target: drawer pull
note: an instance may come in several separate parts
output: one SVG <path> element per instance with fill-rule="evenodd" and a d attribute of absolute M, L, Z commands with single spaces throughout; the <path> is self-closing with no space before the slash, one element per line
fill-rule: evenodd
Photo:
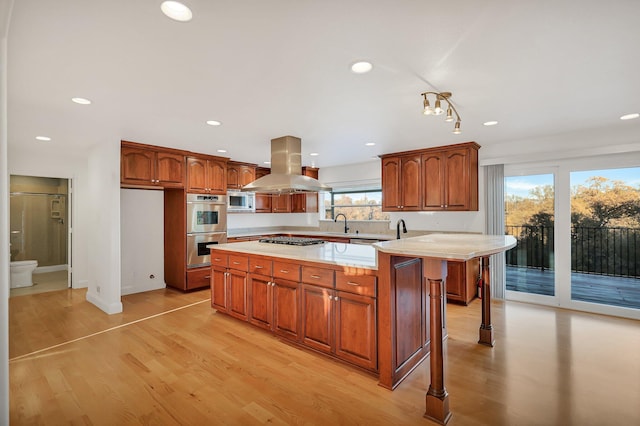
<path fill-rule="evenodd" d="M 359 283 L 355 283 L 355 282 L 348 281 L 347 284 L 350 285 L 354 286 L 358 286 L 360 285 Z"/>
<path fill-rule="evenodd" d="M 215 261 L 220 261 L 223 259 L 219 258 L 214 258 Z"/>
<path fill-rule="evenodd" d="M 256 265 L 255 268 L 256 269 L 261 269 L 264 267 L 260 265 Z"/>
<path fill-rule="evenodd" d="M 281 268 L 280 272 L 283 273 L 285 273 L 286 274 L 290 272 L 287 270 L 282 270 Z"/>
<path fill-rule="evenodd" d="M 233 260 L 233 264 L 237 265 L 241 263 L 240 262 L 234 261 Z"/>
<path fill-rule="evenodd" d="M 319 279 L 322 277 L 318 275 L 312 275 L 310 277 L 315 279 Z"/>
<path fill-rule="evenodd" d="M 205 279 L 210 279 L 210 275 L 208 275 L 203 278 Z"/>

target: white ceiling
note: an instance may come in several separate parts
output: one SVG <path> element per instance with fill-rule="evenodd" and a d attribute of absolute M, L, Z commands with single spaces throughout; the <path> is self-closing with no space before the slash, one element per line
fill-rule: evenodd
<path fill-rule="evenodd" d="M 423 0 L 185 0 L 195 15 L 190 23 L 178 23 L 160 13 L 160 0 L 16 0 L 8 33 L 8 131 L 10 148 L 81 152 L 93 143 L 122 139 L 212 154 L 223 148 L 235 160 L 260 163 L 270 158 L 270 139 L 286 135 L 302 137 L 303 164 L 322 167 L 367 161 L 378 154 L 475 140 L 483 146 L 515 140 L 543 137 L 582 130 L 633 126 L 640 131 L 640 120 L 620 121 L 621 114 L 640 112 L 640 23 L 640 0 L 558 0 L 554 1 L 474 0 L 427 1 Z M 453 124 L 441 117 L 423 117 L 420 93 L 427 90 L 451 91 L 462 120 L 462 135 L 452 135 Z M 375 68 L 367 75 L 352 74 L 350 64 L 362 58 L 371 61 Z M 78 96 L 93 100 L 90 106 L 75 105 L 70 99 Z M 36 142 L 37 135 L 51 136 L 51 143 Z M 220 120 L 223 126 L 206 126 L 205 120 Z M 498 126 L 484 127 L 483 121 L 498 120 Z"/>

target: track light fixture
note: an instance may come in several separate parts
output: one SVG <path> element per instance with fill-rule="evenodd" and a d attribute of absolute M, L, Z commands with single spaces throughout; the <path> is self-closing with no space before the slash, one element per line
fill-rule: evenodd
<path fill-rule="evenodd" d="M 454 121 L 453 112 L 455 114 L 456 119 L 453 132 L 455 134 L 460 134 L 461 132 L 460 125 L 461 119 L 455 107 L 450 100 L 451 92 L 443 92 L 439 93 L 435 92 L 425 92 L 420 95 L 423 97 L 423 115 L 441 115 L 445 113 L 445 111 L 442 107 L 443 100 L 447 104 L 445 121 L 448 122 Z M 428 95 L 433 95 L 435 99 L 434 107 L 431 107 L 428 97 Z"/>

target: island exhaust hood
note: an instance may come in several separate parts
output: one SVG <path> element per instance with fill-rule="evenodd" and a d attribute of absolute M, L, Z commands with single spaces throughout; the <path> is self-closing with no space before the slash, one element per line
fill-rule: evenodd
<path fill-rule="evenodd" d="M 251 191 L 259 193 L 266 193 L 277 194 L 301 192 L 308 192 L 331 191 L 331 188 L 310 177 L 302 175 L 301 158 L 301 139 L 293 136 L 285 136 L 271 140 L 271 174 L 262 177 L 247 185 L 242 188 L 243 191 Z"/>

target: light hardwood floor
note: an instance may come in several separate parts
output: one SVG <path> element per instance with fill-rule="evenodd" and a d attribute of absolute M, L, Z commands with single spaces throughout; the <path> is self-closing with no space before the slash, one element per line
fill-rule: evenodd
<path fill-rule="evenodd" d="M 251 425 L 255 424 L 368 425 L 432 425 L 423 417 L 429 366 L 425 361 L 393 393 L 378 386 L 376 379 L 351 367 L 283 343 L 270 334 L 211 310 L 208 290 L 184 294 L 167 289 L 123 297 L 123 314 L 108 316 L 84 300 L 85 290 L 66 290 L 10 299 L 10 424 L 177 425 Z M 446 381 L 453 416 L 448 425 L 640 425 L 640 322 L 511 302 L 493 302 L 496 347 L 490 348 L 477 344 L 481 302 L 477 300 L 467 307 L 448 305 L 447 314 L 448 327 Z"/>

